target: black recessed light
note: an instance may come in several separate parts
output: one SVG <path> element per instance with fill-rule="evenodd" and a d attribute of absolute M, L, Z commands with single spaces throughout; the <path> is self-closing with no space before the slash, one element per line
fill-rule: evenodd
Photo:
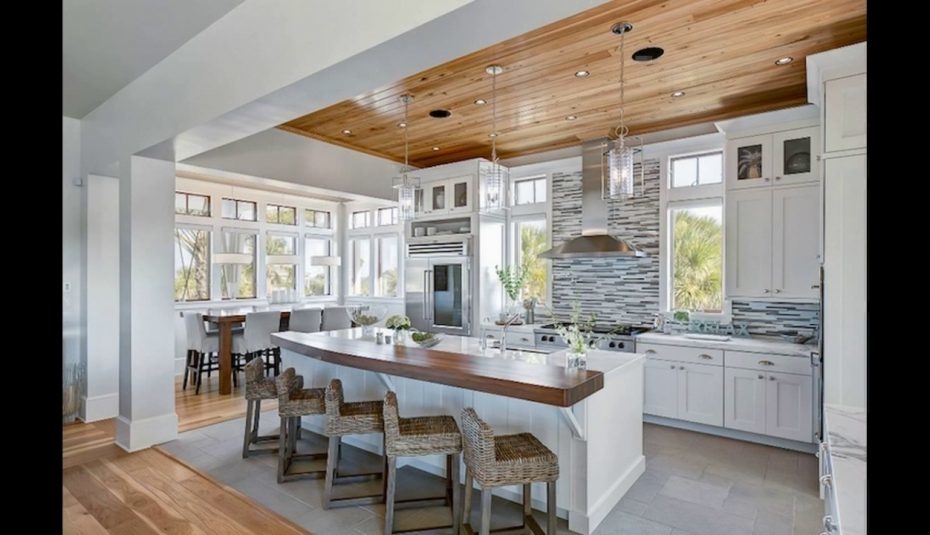
<path fill-rule="evenodd" d="M 452 115 L 450 110 L 444 109 L 436 109 L 429 112 L 429 116 L 435 118 L 446 118 Z"/>
<path fill-rule="evenodd" d="M 632 59 L 636 61 L 643 62 L 652 61 L 661 57 L 664 53 L 664 49 L 657 47 L 648 47 L 635 51 L 632 56 Z"/>

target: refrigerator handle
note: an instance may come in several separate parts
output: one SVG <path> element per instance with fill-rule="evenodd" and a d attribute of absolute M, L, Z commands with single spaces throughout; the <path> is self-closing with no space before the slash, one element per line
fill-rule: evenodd
<path fill-rule="evenodd" d="M 433 314 L 433 292 L 432 285 L 433 279 L 432 275 L 433 271 L 432 269 L 426 271 L 427 276 L 426 283 L 427 281 L 424 294 L 427 299 L 427 320 L 431 321 L 434 319 Z"/>
<path fill-rule="evenodd" d="M 429 270 L 424 270 L 423 273 L 423 298 L 422 296 L 423 311 L 422 315 L 424 320 L 428 320 L 427 296 L 428 292 L 428 282 L 427 278 L 428 276 Z"/>

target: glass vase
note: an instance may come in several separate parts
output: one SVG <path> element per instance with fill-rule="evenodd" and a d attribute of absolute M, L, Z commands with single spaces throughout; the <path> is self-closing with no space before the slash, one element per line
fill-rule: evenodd
<path fill-rule="evenodd" d="M 407 329 L 394 329 L 394 343 L 397 344 L 401 344 L 401 345 L 405 343 L 407 338 Z"/>
<path fill-rule="evenodd" d="M 572 370 L 586 370 L 587 356 L 586 352 L 577 352 L 569 350 L 566 355 L 566 368 Z"/>

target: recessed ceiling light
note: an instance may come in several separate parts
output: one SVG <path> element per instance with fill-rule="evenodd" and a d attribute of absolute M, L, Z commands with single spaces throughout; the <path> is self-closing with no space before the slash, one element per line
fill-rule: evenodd
<path fill-rule="evenodd" d="M 352 131 L 348 129 L 345 129 L 341 132 L 345 135 L 351 135 L 352 133 Z"/>
<path fill-rule="evenodd" d="M 676 98 L 684 96 L 686 93 L 683 91 L 679 90 L 672 93 L 671 92 L 671 96 Z"/>
<path fill-rule="evenodd" d="M 434 151 L 439 151 L 440 149 L 441 148 L 437 146 L 433 146 L 432 149 Z"/>
<path fill-rule="evenodd" d="M 476 105 L 484 105 L 488 102 L 485 99 L 479 98 L 474 101 L 475 106 Z"/>
<path fill-rule="evenodd" d="M 578 118 L 577 117 L 576 115 L 569 115 L 565 117 L 565 120 L 572 121 Z"/>
<path fill-rule="evenodd" d="M 498 134 L 496 133 L 491 133 L 487 136 L 490 138 L 494 138 L 498 136 Z"/>
<path fill-rule="evenodd" d="M 451 111 L 444 109 L 436 109 L 429 112 L 429 116 L 436 118 L 446 118 L 451 116 Z"/>
<path fill-rule="evenodd" d="M 397 126 L 401 128 L 403 128 L 407 127 L 407 123 L 405 122 L 399 122 Z"/>
<path fill-rule="evenodd" d="M 777 59 L 775 62 L 776 65 L 785 65 L 789 64 L 794 61 L 792 60 L 795 58 L 788 56 Z"/>
<path fill-rule="evenodd" d="M 588 77 L 590 74 L 590 72 L 586 70 L 580 70 L 575 72 L 574 76 L 580 78 Z"/>

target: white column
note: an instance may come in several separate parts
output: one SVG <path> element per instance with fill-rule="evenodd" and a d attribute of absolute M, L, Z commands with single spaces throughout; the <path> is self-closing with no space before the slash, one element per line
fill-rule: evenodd
<path fill-rule="evenodd" d="M 177 435 L 177 418 L 174 400 L 173 271 L 172 238 L 174 222 L 173 197 L 175 178 L 174 162 L 134 156 L 120 162 L 119 212 L 120 260 L 120 370 L 119 418 L 117 424 L 117 444 L 128 451 L 134 451 L 174 439 Z"/>

